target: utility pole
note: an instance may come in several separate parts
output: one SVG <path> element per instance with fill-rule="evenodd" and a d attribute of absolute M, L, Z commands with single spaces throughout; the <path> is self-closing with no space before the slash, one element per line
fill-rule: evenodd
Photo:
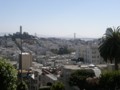
<path fill-rule="evenodd" d="M 21 82 L 23 78 L 22 75 L 22 26 L 20 26 L 20 34 L 21 38 L 20 36 L 21 42 L 21 51 L 20 60 L 21 66 L 20 64 L 21 69 L 20 67 L 21 71 Z"/>

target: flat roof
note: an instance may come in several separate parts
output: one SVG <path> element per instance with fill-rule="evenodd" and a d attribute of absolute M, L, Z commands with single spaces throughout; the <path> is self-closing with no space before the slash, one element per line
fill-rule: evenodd
<path fill-rule="evenodd" d="M 67 69 L 76 70 L 80 69 L 84 69 L 85 67 L 85 69 L 89 68 L 88 65 L 80 65 L 82 66 L 76 65 L 64 65 L 64 68 Z"/>
<path fill-rule="evenodd" d="M 52 74 L 46 74 L 46 76 L 47 76 L 53 80 L 56 81 L 57 79 L 57 77 Z"/>
<path fill-rule="evenodd" d="M 26 52 L 22 52 L 22 55 L 27 55 L 31 53 Z M 21 52 L 18 53 L 21 54 Z"/>
<path fill-rule="evenodd" d="M 22 55 L 28 55 L 30 53 L 24 52 L 22 52 Z"/>
<path fill-rule="evenodd" d="M 67 69 L 71 69 L 74 70 L 79 69 L 81 68 L 77 66 L 79 65 L 64 65 L 64 68 Z"/>

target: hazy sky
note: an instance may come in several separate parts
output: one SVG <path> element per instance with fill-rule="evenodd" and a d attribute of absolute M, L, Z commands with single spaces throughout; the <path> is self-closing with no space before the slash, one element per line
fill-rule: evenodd
<path fill-rule="evenodd" d="M 0 32 L 15 32 L 19 31 L 19 26 L 22 25 L 23 29 L 23 31 L 30 32 L 28 33 L 32 34 L 36 33 L 41 35 L 56 36 L 73 37 L 73 33 L 76 33 L 76 36 L 79 37 L 92 37 L 90 38 L 96 37 L 100 37 L 104 34 L 107 27 L 111 27 L 115 26 L 116 27 L 120 25 L 120 0 L 0 0 Z"/>

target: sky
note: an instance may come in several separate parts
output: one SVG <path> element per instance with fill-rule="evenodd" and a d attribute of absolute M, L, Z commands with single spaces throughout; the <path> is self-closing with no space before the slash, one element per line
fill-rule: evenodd
<path fill-rule="evenodd" d="M 85 38 L 97 38 L 102 37 L 108 27 L 116 27 L 120 25 L 120 0 L 0 0 L 0 33 L 14 33 L 19 31 L 20 24 L 22 27 L 23 32 L 27 32 L 34 35 L 35 33 L 38 35 L 60 37 L 73 37 L 74 35 L 74 33 L 76 33 L 76 37 Z"/>

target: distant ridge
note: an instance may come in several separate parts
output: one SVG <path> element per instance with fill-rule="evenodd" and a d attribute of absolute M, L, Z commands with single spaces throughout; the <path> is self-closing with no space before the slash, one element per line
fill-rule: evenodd
<path fill-rule="evenodd" d="M 79 38 L 82 40 L 87 41 L 91 41 L 99 38 Z"/>
<path fill-rule="evenodd" d="M 51 35 L 47 35 L 37 34 L 37 37 L 42 38 L 54 38 L 67 39 L 65 40 L 75 39 L 73 37 L 69 35 L 70 36 L 63 36 Z M 93 38 L 81 37 L 78 36 L 76 39 L 80 39 L 86 41 L 90 41 L 98 38 Z M 14 34 L 10 32 L 2 32 L 1 31 L 0 36 L 8 35 L 9 34 Z M 32 35 L 33 35 L 33 34 L 32 33 Z"/>
<path fill-rule="evenodd" d="M 0 36 L 9 35 L 7 34 L 11 34 L 13 33 L 6 32 L 2 32 L 1 31 Z"/>
<path fill-rule="evenodd" d="M 49 35 L 42 35 L 38 34 L 37 37 L 42 38 L 57 38 L 69 40 L 70 39 L 74 39 L 73 37 L 67 36 L 61 36 Z M 99 39 L 97 38 L 93 38 L 81 37 L 83 38 L 77 37 L 76 39 L 80 39 L 86 41 L 90 41 L 95 39 Z"/>

